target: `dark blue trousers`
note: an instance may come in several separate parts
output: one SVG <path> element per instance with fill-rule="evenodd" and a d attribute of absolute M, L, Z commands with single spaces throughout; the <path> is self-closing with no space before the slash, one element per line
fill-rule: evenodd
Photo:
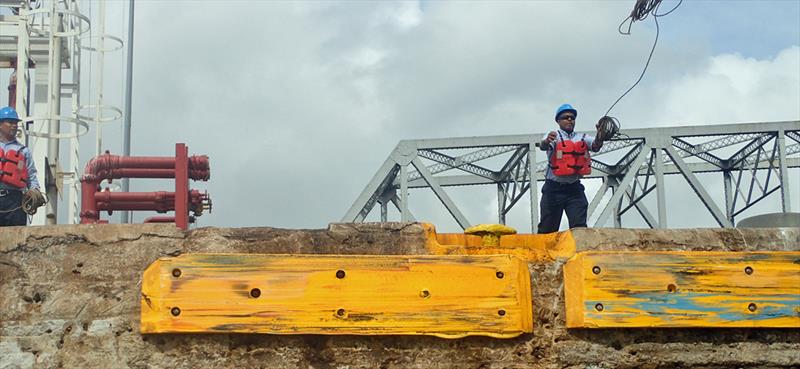
<path fill-rule="evenodd" d="M 542 190 L 542 195 L 540 203 L 540 222 L 538 225 L 538 233 L 549 233 L 558 232 L 562 217 L 562 213 L 566 212 L 570 228 L 583 227 L 587 227 L 587 213 L 588 203 L 584 191 L 584 187 L 579 181 L 569 184 L 563 184 L 550 180 L 546 180 Z"/>
<path fill-rule="evenodd" d="M 0 227 L 5 226 L 23 226 L 27 225 L 27 214 L 21 209 L 22 197 L 22 192 L 15 190 L 5 190 L 1 191 L 4 196 L 0 196 Z"/>

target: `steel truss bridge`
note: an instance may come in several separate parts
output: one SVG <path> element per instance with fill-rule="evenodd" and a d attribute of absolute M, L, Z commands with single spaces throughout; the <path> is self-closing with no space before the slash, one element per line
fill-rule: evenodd
<path fill-rule="evenodd" d="M 590 202 L 588 214 L 590 220 L 596 211 L 601 211 L 593 226 L 601 226 L 613 216 L 615 227 L 621 227 L 621 215 L 634 209 L 651 228 L 667 228 L 667 198 L 670 194 L 664 182 L 665 175 L 681 175 L 720 227 L 734 227 L 736 216 L 774 193 L 781 197 L 781 206 L 784 213 L 790 212 L 790 194 L 793 188 L 796 196 L 799 184 L 789 185 L 789 169 L 800 168 L 800 121 L 775 122 L 655 128 L 623 130 L 620 137 L 606 142 L 601 150 L 592 157 L 592 174 L 586 178 L 602 178 L 603 183 Z M 382 222 L 388 220 L 387 204 L 392 203 L 400 213 L 401 221 L 414 221 L 408 207 L 408 190 L 414 188 L 430 188 L 461 227 L 467 229 L 471 224 L 444 188 L 453 186 L 494 185 L 498 190 L 498 223 L 505 224 L 506 214 L 528 193 L 530 201 L 531 229 L 535 234 L 539 215 L 537 186 L 531 186 L 531 182 L 544 181 L 544 171 L 547 167 L 546 154 L 537 147 L 544 134 L 409 140 L 400 141 L 343 217 L 343 222 L 363 222 L 376 205 L 380 205 Z M 698 178 L 697 173 L 720 173 L 724 186 L 724 205 L 713 200 L 708 187 Z M 658 199 L 655 215 L 649 211 L 642 200 L 653 195 Z M 613 194 L 602 210 L 598 208 L 609 189 Z"/>

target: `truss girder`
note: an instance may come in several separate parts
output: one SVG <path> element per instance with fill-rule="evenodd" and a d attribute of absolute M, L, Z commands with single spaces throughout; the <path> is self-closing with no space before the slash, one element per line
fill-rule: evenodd
<path fill-rule="evenodd" d="M 775 135 L 771 133 L 767 133 L 760 136 L 754 139 L 748 144 L 735 153 L 729 160 L 730 166 L 733 167 L 737 166 L 742 161 L 747 157 L 758 150 L 769 141 L 773 139 Z"/>
<path fill-rule="evenodd" d="M 370 182 L 362 192 L 346 214 L 342 220 L 346 222 L 362 222 L 373 208 L 375 204 L 394 180 L 401 168 L 392 157 L 389 157 L 375 174 Z"/>
<path fill-rule="evenodd" d="M 789 193 L 784 184 L 788 178 L 786 171 L 800 169 L 800 121 L 782 122 L 749 123 L 708 126 L 670 127 L 624 130 L 624 138 L 607 141 L 601 150 L 593 155 L 592 167 L 596 170 L 586 178 L 604 178 L 604 184 L 591 201 L 590 214 L 597 208 L 608 188 L 615 188 L 612 200 L 607 203 L 598 222 L 607 221 L 613 211 L 616 224 L 622 212 L 635 208 L 650 227 L 666 227 L 665 204 L 669 192 L 664 189 L 663 176 L 681 174 L 719 224 L 724 227 L 732 226 L 734 217 L 780 189 L 786 212 Z M 404 188 L 431 188 L 460 225 L 469 224 L 453 200 L 444 192 L 445 187 L 494 184 L 498 195 L 498 217 L 500 221 L 525 195 L 537 191 L 530 183 L 533 169 L 537 180 L 542 180 L 548 164 L 547 160 L 532 162 L 528 151 L 539 151 L 537 143 L 543 134 L 433 139 L 401 141 L 401 145 L 414 148 L 407 173 L 401 173 L 398 162 L 388 159 L 345 216 L 342 221 L 363 221 L 377 201 L 385 204 L 387 199 L 396 204 L 404 205 L 399 174 L 407 174 Z M 724 213 L 710 197 L 705 178 L 697 178 L 698 173 L 727 173 L 729 188 Z M 657 192 L 659 199 L 658 220 L 644 207 L 643 198 L 652 197 L 652 192 Z M 461 156 L 448 155 L 447 150 L 475 149 Z M 508 153 L 512 155 L 501 161 L 476 162 Z M 531 202 L 532 223 L 536 223 L 533 212 L 538 212 L 538 204 Z M 739 144 L 744 144 L 734 152 L 720 150 Z M 426 167 L 419 157 L 437 162 Z M 456 168 L 461 174 L 439 174 Z M 627 149 L 625 154 L 613 156 L 607 154 Z"/>
<path fill-rule="evenodd" d="M 722 159 L 712 154 L 705 150 L 700 149 L 694 145 L 687 142 L 680 138 L 675 137 L 672 141 L 672 145 L 684 151 L 687 156 L 694 156 L 719 167 L 722 167 Z"/>
<path fill-rule="evenodd" d="M 426 158 L 448 166 L 450 169 L 457 169 L 489 179 L 496 179 L 497 175 L 496 173 L 490 170 L 474 164 L 463 162 L 463 161 L 433 150 L 418 150 L 418 156 Z M 421 174 L 418 170 L 417 173 Z"/>
<path fill-rule="evenodd" d="M 799 144 L 800 144 L 800 132 L 796 131 L 786 131 L 785 134 L 786 136 L 791 138 L 793 140 Z"/>
<path fill-rule="evenodd" d="M 501 146 L 484 148 L 470 153 L 453 158 L 454 163 L 470 164 L 479 161 L 486 159 L 512 151 L 516 150 L 519 147 L 516 145 L 512 145 L 510 146 Z M 440 163 L 427 166 L 428 171 L 433 174 L 437 174 L 448 170 L 455 169 L 453 165 L 442 163 Z M 409 173 L 409 180 L 416 180 L 422 177 L 419 172 L 416 171 Z M 422 151 L 435 149 L 423 149 Z"/>

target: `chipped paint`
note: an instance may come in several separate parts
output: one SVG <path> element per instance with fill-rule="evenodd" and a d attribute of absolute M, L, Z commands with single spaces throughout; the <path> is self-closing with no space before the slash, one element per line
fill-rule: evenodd
<path fill-rule="evenodd" d="M 141 312 L 141 333 L 203 332 L 212 333 L 335 334 L 380 335 L 388 334 L 432 335 L 453 339 L 474 334 L 508 339 L 532 330 L 532 309 L 529 271 L 525 262 L 510 255 L 466 256 L 267 255 L 259 254 L 188 254 L 177 257 L 159 259 L 148 267 L 143 276 Z"/>
<path fill-rule="evenodd" d="M 800 256 L 800 252 L 682 252 L 678 251 L 644 252 L 581 252 L 568 261 L 564 268 L 567 326 L 571 328 L 640 327 L 800 327 L 800 266 L 794 262 Z"/>

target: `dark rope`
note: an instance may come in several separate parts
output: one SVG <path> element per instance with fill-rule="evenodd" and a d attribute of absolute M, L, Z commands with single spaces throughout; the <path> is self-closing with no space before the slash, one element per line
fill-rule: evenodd
<path fill-rule="evenodd" d="M 658 18 L 670 14 L 681 5 L 682 0 L 680 0 L 676 6 L 667 12 L 659 14 L 658 10 L 662 0 L 637 0 L 633 10 L 629 16 L 622 22 L 618 28 L 619 33 L 625 35 L 629 35 L 633 22 L 645 20 L 652 13 L 656 28 L 656 35 L 643 70 L 633 85 L 629 88 L 610 106 L 605 114 L 598 122 L 598 139 L 605 140 L 611 139 L 619 135 L 620 125 L 618 118 L 609 116 L 609 114 L 619 101 L 638 85 L 643 78 L 651 60 L 655 49 L 657 45 L 660 31 Z M 628 22 L 627 31 L 623 31 L 622 28 Z"/>

